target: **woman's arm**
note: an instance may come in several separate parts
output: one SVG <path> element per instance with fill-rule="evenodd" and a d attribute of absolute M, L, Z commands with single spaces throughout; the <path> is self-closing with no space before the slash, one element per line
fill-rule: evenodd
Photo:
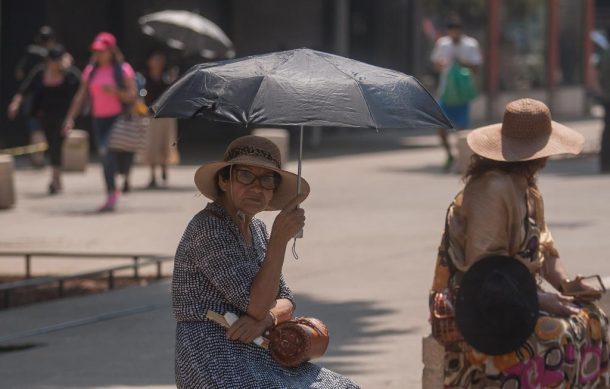
<path fill-rule="evenodd" d="M 23 100 L 23 96 L 19 93 L 16 93 L 10 103 L 8 108 L 7 115 L 10 120 L 14 120 L 16 118 Z"/>
<path fill-rule="evenodd" d="M 291 319 L 294 311 L 294 306 L 291 300 L 287 299 L 278 299 L 269 311 L 263 320 L 258 320 L 248 315 L 243 315 L 228 329 L 226 334 L 227 338 L 234 340 L 238 340 L 244 343 L 250 343 L 259 336 L 263 335 L 265 331 L 281 323 Z"/>
<path fill-rule="evenodd" d="M 294 312 L 294 306 L 290 300 L 286 299 L 278 299 L 275 303 L 274 307 L 269 310 L 263 320 L 258 320 L 246 314 L 241 316 L 227 331 L 227 338 L 245 343 L 251 343 L 253 340 L 262 335 L 269 329 L 273 328 L 278 324 L 285 322 L 291 319 Z"/>
<path fill-rule="evenodd" d="M 285 252 L 288 242 L 304 227 L 305 218 L 303 209 L 296 207 L 308 196 L 304 195 L 299 195 L 292 200 L 277 216 L 273 225 L 267 249 L 266 256 L 250 287 L 250 301 L 248 305 L 246 313 L 250 316 L 260 321 L 265 319 L 276 300 L 278 293 Z"/>
<path fill-rule="evenodd" d="M 563 282 L 569 278 L 561 263 L 560 258 L 555 256 L 550 256 L 545 259 L 541 270 L 541 274 L 545 280 L 551 284 L 557 291 L 562 292 L 563 290 Z"/>
<path fill-rule="evenodd" d="M 84 76 L 81 80 L 78 90 L 73 98 L 69 109 L 64 122 L 63 132 L 66 133 L 71 130 L 74 126 L 74 121 L 75 117 L 79 114 L 87 94 L 88 86 L 88 82 Z"/>
<path fill-rule="evenodd" d="M 127 78 L 123 81 L 125 82 L 125 87 L 116 91 L 117 95 L 122 102 L 126 104 L 130 104 L 134 102 L 136 98 L 137 94 L 137 89 L 136 82 L 134 78 Z"/>
<path fill-rule="evenodd" d="M 131 78 L 126 78 L 124 82 L 125 82 L 125 88 L 119 88 L 114 85 L 107 85 L 103 86 L 103 92 L 115 95 L 122 103 L 126 104 L 130 104 L 134 102 L 136 98 L 137 94 L 137 90 L 135 79 Z"/>
<path fill-rule="evenodd" d="M 277 299 L 275 306 L 270 309 L 272 319 L 274 319 L 272 324 L 275 325 L 288 321 L 292 319 L 294 312 L 294 306 L 293 302 L 289 299 Z"/>
<path fill-rule="evenodd" d="M 23 101 L 23 96 L 33 92 L 39 82 L 44 70 L 44 66 L 37 66 L 29 73 L 27 77 L 20 85 L 17 92 L 14 96 L 9 105 L 7 115 L 11 120 L 15 119 L 18 113 L 20 107 Z"/>

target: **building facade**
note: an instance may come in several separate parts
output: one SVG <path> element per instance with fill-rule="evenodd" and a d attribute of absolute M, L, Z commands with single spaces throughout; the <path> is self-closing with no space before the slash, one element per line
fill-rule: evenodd
<path fill-rule="evenodd" d="M 459 13 L 465 21 L 465 32 L 479 40 L 485 59 L 479 78 L 481 93 L 473 106 L 473 119 L 480 122 L 500 119 L 506 101 L 528 95 L 548 102 L 556 116 L 574 116 L 583 114 L 588 108 L 587 90 L 595 83 L 595 75 L 589 60 L 594 49 L 589 34 L 596 24 L 607 28 L 610 24 L 602 15 L 610 15 L 610 10 L 601 0 L 388 0 L 380 1 L 358 0 L 255 0 L 102 0 L 92 1 L 70 0 L 0 0 L 1 27 L 0 32 L 0 91 L 1 113 L 0 142 L 11 145 L 25 142 L 24 133 L 16 128 L 23 124 L 6 121 L 6 107 L 17 87 L 13 72 L 17 61 L 41 25 L 48 24 L 56 30 L 59 39 L 74 56 L 76 65 L 82 69 L 89 60 L 88 45 L 98 31 L 110 31 L 116 35 L 127 59 L 137 68 L 141 68 L 146 52 L 159 43 L 141 33 L 137 20 L 144 14 L 165 9 L 183 9 L 200 13 L 220 26 L 233 41 L 238 56 L 304 47 L 335 53 L 414 75 L 434 93 L 436 78 L 429 57 L 435 40 L 444 33 L 445 20 L 450 13 Z M 177 53 L 172 53 L 172 58 L 184 71 L 198 59 L 184 59 Z M 188 137 L 193 124 L 181 123 L 181 129 Z M 229 126 L 227 132 L 231 136 L 240 131 Z M 601 18 L 596 18 L 596 9 L 600 10 Z"/>

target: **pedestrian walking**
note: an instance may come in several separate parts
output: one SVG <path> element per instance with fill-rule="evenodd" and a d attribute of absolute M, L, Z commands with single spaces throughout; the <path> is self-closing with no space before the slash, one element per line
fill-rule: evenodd
<path fill-rule="evenodd" d="M 601 297 L 601 293 L 584 283 L 582 277 L 570 278 L 564 269 L 544 215 L 543 197 L 536 184 L 538 172 L 545 166 L 548 157 L 558 154 L 579 154 L 585 141 L 579 133 L 551 120 L 550 110 L 541 102 L 522 98 L 507 105 L 502 123 L 476 129 L 469 134 L 467 140 L 475 155 L 465 176 L 465 188 L 455 197 L 448 210 L 430 296 L 431 321 L 435 337 L 446 346 L 444 377 L 446 387 L 473 388 L 548 388 L 553 387 L 594 388 L 609 378 L 608 320 L 604 312 L 592 302 Z M 479 325 L 484 326 L 493 323 L 508 330 L 507 337 L 491 339 L 486 347 L 493 351 L 483 352 L 468 340 L 460 339 L 460 333 L 455 331 L 455 314 L 460 319 L 460 310 L 453 311 L 461 284 L 471 268 L 483 261 L 496 265 L 494 278 L 507 287 L 500 290 L 490 284 L 486 288 L 503 294 L 504 300 L 514 300 L 506 305 L 511 312 L 526 312 L 526 304 L 519 299 L 522 291 L 509 281 L 515 274 L 513 265 L 525 266 L 539 309 L 533 332 L 526 333 L 525 343 L 512 345 L 510 352 L 502 351 L 513 336 L 530 317 L 515 317 L 507 311 L 501 311 L 498 304 L 489 305 L 487 310 L 479 310 Z M 547 292 L 540 285 L 541 279 L 549 283 L 557 292 Z M 474 337 L 485 337 L 486 333 L 481 332 Z M 510 264 L 514 260 L 521 264 Z M 441 313 L 440 308 L 448 309 Z"/>
<path fill-rule="evenodd" d="M 291 320 L 295 307 L 294 298 L 282 275 L 282 270 L 287 243 L 304 227 L 305 211 L 297 206 L 309 195 L 309 185 L 302 179 L 302 194 L 295 197 L 297 176 L 282 169 L 280 151 L 274 143 L 264 137 L 246 136 L 237 139 L 228 146 L 223 161 L 206 164 L 199 168 L 195 175 L 195 182 L 201 193 L 213 201 L 191 219 L 177 249 L 172 286 L 173 310 L 177 322 L 176 337 L 176 379 L 178 388 L 317 388 L 324 389 L 359 388 L 347 378 L 307 361 L 296 367 L 284 367 L 273 359 L 270 351 L 251 342 L 273 326 Z M 205 317 L 208 310 L 221 313 L 232 312 L 240 318 L 227 330 Z M 280 210 L 269 235 L 263 222 L 254 217 L 263 210 Z"/>
<path fill-rule="evenodd" d="M 73 128 L 75 118 L 80 111 L 87 96 L 89 96 L 92 104 L 91 110 L 94 135 L 100 156 L 102 160 L 107 197 L 103 205 L 98 210 L 102 212 L 114 210 L 119 197 L 119 193 L 116 188 L 115 178 L 118 164 L 124 169 L 126 165 L 130 165 L 133 158 L 133 153 L 109 150 L 109 144 L 113 126 L 120 114 L 129 109 L 136 100 L 136 89 L 135 73 L 132 67 L 126 62 L 114 36 L 107 32 L 101 32 L 96 36 L 91 45 L 92 56 L 90 64 L 84 69 L 81 84 L 65 119 L 64 127 L 67 132 Z M 130 189 L 129 175 L 126 175 L 123 188 L 126 192 Z"/>
<path fill-rule="evenodd" d="M 602 133 L 600 149 L 600 169 L 601 173 L 610 173 L 610 47 L 604 49 L 602 52 L 599 64 L 599 73 L 600 96 L 604 109 L 604 128 Z"/>
<path fill-rule="evenodd" d="M 150 180 L 147 188 L 153 189 L 158 187 L 156 169 L 160 168 L 160 176 L 163 183 L 166 187 L 168 180 L 168 166 L 173 163 L 178 163 L 179 159 L 176 142 L 177 142 L 177 122 L 175 118 L 154 118 L 150 120 L 147 141 L 147 145 L 145 153 L 145 161 L 150 167 Z M 167 56 L 163 50 L 155 49 L 147 56 L 146 67 L 144 74 L 146 81 L 146 89 L 145 102 L 147 106 L 151 106 L 157 99 L 176 79 L 178 75 L 176 69 L 168 69 L 167 64 Z"/>
<path fill-rule="evenodd" d="M 48 50 L 56 44 L 55 35 L 53 29 L 49 26 L 41 26 L 34 38 L 33 43 L 27 46 L 24 53 L 17 63 L 15 70 L 15 78 L 18 82 L 23 83 L 32 70 L 42 64 L 47 56 Z M 31 115 L 32 111 L 31 106 L 31 96 L 23 93 L 20 104 L 21 110 L 26 119 L 26 127 L 29 132 L 30 144 L 39 144 L 45 142 L 44 132 L 41 124 L 36 118 Z M 31 154 L 31 162 L 34 167 L 44 167 L 44 152 L 36 152 Z"/>
<path fill-rule="evenodd" d="M 449 18 L 447 25 L 447 34 L 436 41 L 430 58 L 439 76 L 438 100 L 445 113 L 458 130 L 467 129 L 470 125 L 470 101 L 476 97 L 476 90 L 474 76 L 482 63 L 482 57 L 478 41 L 474 38 L 464 34 L 463 22 L 459 16 L 454 15 Z M 449 143 L 447 129 L 439 129 L 439 136 L 447 155 L 446 161 L 444 166 L 445 170 L 450 170 L 454 160 Z"/>
<path fill-rule="evenodd" d="M 66 66 L 64 59 L 65 51 L 61 45 L 56 45 L 47 51 L 44 62 L 33 68 L 28 76 L 20 86 L 18 92 L 13 98 L 9 106 L 8 115 L 10 119 L 15 119 L 26 95 L 30 98 L 28 115 L 36 119 L 44 132 L 48 147 L 48 153 L 52 170 L 51 180 L 48 189 L 49 194 L 55 194 L 62 190 L 61 172 L 62 158 L 62 146 L 66 134 L 63 127 L 63 121 L 80 84 L 80 72 L 74 67 L 70 65 Z"/>

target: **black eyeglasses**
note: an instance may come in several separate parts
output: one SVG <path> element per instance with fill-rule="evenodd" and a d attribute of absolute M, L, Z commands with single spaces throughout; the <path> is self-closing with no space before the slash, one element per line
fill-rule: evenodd
<path fill-rule="evenodd" d="M 242 169 L 234 169 L 235 175 L 236 180 L 240 183 L 246 185 L 253 184 L 257 179 L 263 189 L 274 190 L 279 186 L 280 182 L 280 177 L 275 174 L 269 174 L 258 176 L 248 170 Z"/>

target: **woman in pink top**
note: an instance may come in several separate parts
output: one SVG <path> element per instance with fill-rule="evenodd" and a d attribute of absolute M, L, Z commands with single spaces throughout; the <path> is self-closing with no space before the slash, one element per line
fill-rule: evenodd
<path fill-rule="evenodd" d="M 111 33 L 103 32 L 96 36 L 90 47 L 93 53 L 91 63 L 84 69 L 80 86 L 66 117 L 64 125 L 65 130 L 73 129 L 75 116 L 80 112 L 83 103 L 87 95 L 90 97 L 92 110 L 93 128 L 103 165 L 105 182 L 107 190 L 107 198 L 100 211 L 113 211 L 118 198 L 115 181 L 117 157 L 125 157 L 107 149 L 114 122 L 127 106 L 133 103 L 136 98 L 136 90 L 135 73 L 131 66 L 125 62 L 122 54 L 117 45 L 116 39 Z"/>

